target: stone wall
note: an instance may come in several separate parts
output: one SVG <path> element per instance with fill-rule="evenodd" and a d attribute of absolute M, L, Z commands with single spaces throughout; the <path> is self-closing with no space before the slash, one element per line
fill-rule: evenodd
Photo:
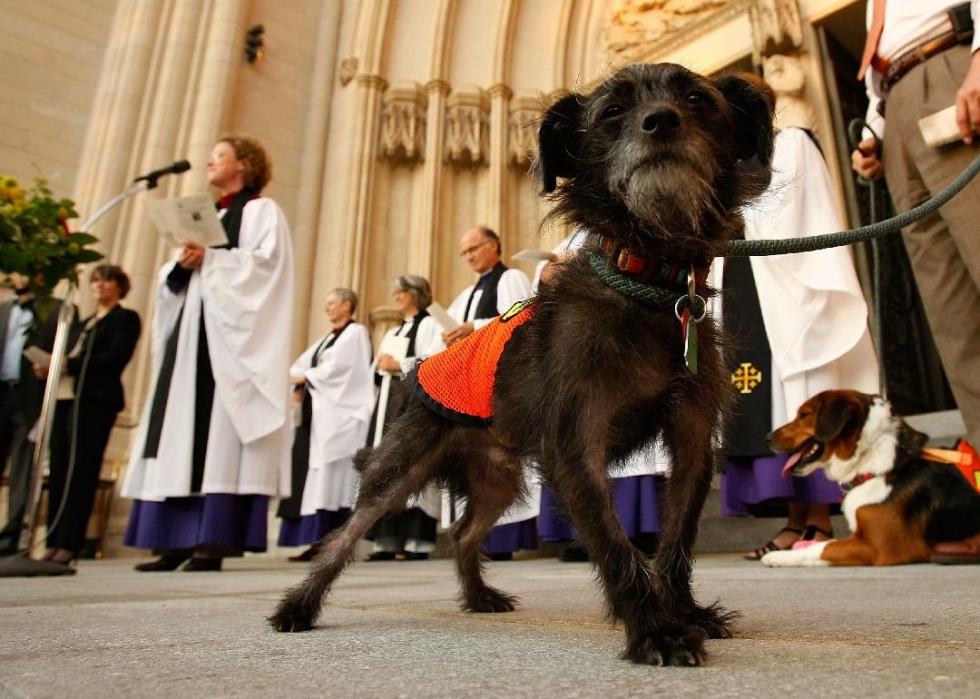
<path fill-rule="evenodd" d="M 0 156 L 0 172 L 9 174 L 28 184 L 36 175 L 48 178 L 56 194 L 69 197 L 75 185 L 84 137 L 90 121 L 100 69 L 118 0 L 30 0 L 0 0 Z"/>

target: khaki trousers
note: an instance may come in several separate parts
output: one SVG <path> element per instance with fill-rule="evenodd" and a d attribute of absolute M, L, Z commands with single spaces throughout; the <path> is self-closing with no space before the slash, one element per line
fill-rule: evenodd
<path fill-rule="evenodd" d="M 980 445 L 980 178 L 976 178 L 940 210 L 905 229 L 903 235 L 917 283 L 940 356 L 955 398 L 965 421 L 969 438 L 975 446 Z M 886 180 L 897 211 L 905 212 L 939 191 L 965 169 L 980 153 L 977 143 L 970 147 L 960 142 L 936 149 L 926 146 L 918 129 L 918 120 L 955 103 L 955 95 L 966 74 L 970 59 L 969 47 L 964 45 L 946 51 L 918 66 L 901 79 L 888 96 L 883 153 Z"/>

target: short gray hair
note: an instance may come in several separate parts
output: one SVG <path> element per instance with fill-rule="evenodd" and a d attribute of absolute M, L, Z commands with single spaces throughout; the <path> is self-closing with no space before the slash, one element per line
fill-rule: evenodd
<path fill-rule="evenodd" d="M 335 295 L 342 301 L 346 301 L 350 303 L 351 311 L 352 316 L 356 311 L 358 303 L 358 298 L 355 292 L 347 288 L 340 287 L 329 290 L 328 295 Z"/>
<path fill-rule="evenodd" d="M 432 292 L 428 280 L 421 276 L 408 274 L 395 277 L 392 281 L 392 287 L 394 291 L 407 291 L 412 297 L 414 305 L 420 310 L 427 308 L 432 302 Z"/>

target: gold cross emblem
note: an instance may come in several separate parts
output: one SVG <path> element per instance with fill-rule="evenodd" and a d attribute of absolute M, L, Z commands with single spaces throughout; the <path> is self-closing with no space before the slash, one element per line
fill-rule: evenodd
<path fill-rule="evenodd" d="M 732 382 L 741 394 L 749 394 L 763 381 L 763 374 L 749 362 L 740 363 L 740 367 L 731 375 Z"/>

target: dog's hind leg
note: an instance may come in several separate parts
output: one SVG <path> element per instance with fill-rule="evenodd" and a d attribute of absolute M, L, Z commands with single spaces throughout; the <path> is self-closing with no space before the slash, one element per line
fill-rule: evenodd
<path fill-rule="evenodd" d="M 467 498 L 466 511 L 450 532 L 455 552 L 457 572 L 461 587 L 461 607 L 470 612 L 493 613 L 514 611 L 516 598 L 486 584 L 483 578 L 481 557 L 483 541 L 500 517 L 514 501 L 520 492 L 523 483 L 520 460 L 495 445 L 479 456 L 481 462 L 467 465 L 466 490 Z"/>
<path fill-rule="evenodd" d="M 706 607 L 698 605 L 694 599 L 691 584 L 693 561 L 692 549 L 696 538 L 700 516 L 709 490 L 713 472 L 713 454 L 711 445 L 716 413 L 695 397 L 682 400 L 674 409 L 664 429 L 665 443 L 673 458 L 673 466 L 667 488 L 665 512 L 654 566 L 657 584 L 667 608 L 701 630 L 710 638 L 731 638 L 730 627 L 738 614 L 724 609 L 716 602 Z"/>
<path fill-rule="evenodd" d="M 269 622 L 277 631 L 304 631 L 312 628 L 333 582 L 352 560 L 356 544 L 382 516 L 399 511 L 412 493 L 417 492 L 431 479 L 442 450 L 443 429 L 437 423 L 438 418 L 422 414 L 417 422 L 400 422 L 373 454 L 363 470 L 357 504 L 347 524 L 326 538 L 309 574 L 301 584 L 287 591 Z"/>

